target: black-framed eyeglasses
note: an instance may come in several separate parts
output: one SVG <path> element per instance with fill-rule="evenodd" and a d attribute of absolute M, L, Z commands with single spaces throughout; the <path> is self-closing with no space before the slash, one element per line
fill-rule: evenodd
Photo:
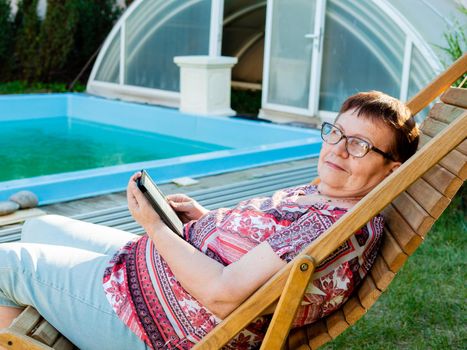
<path fill-rule="evenodd" d="M 390 160 L 395 161 L 393 156 L 375 147 L 367 141 L 360 138 L 351 136 L 347 136 L 336 126 L 327 122 L 323 122 L 321 129 L 321 138 L 327 143 L 333 145 L 338 144 L 344 137 L 345 141 L 345 145 L 347 152 L 351 155 L 355 157 L 360 158 L 364 157 L 369 151 L 373 151 L 377 153 Z"/>

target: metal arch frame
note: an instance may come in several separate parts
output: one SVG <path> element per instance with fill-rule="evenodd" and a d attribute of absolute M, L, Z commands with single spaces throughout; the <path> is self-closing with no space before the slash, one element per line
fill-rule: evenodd
<path fill-rule="evenodd" d="M 402 71 L 400 77 L 401 84 L 399 94 L 399 98 L 404 101 L 407 100 L 410 77 L 413 47 L 417 48 L 435 72 L 439 72 L 443 69 L 439 60 L 433 51 L 417 31 L 405 18 L 398 10 L 393 7 L 388 0 L 372 0 L 373 3 L 390 18 L 392 22 L 396 24 L 401 30 L 405 36 L 404 49 L 404 57 L 402 65 Z M 263 93 L 262 104 L 263 108 L 286 112 L 305 116 L 315 115 L 329 119 L 338 113 L 316 109 L 315 112 L 309 109 L 308 113 L 304 113 L 304 109 L 281 105 L 267 103 L 267 94 Z M 263 92 L 267 91 L 269 84 L 268 74 L 269 70 L 269 57 L 265 54 L 264 62 L 263 81 Z M 270 48 L 271 34 L 266 31 L 265 48 L 265 53 L 270 52 Z M 267 7 L 267 21 L 271 17 L 272 11 L 271 6 Z M 321 64 L 317 69 L 321 73 Z M 310 79 L 320 80 L 312 77 Z M 272 5 L 272 1 L 267 5 Z"/>
<path fill-rule="evenodd" d="M 156 89 L 128 85 L 124 84 L 124 75 L 125 57 L 123 49 L 125 45 L 125 24 L 127 19 L 141 4 L 145 0 L 135 0 L 115 25 L 106 39 L 93 67 L 87 86 L 87 90 L 98 94 L 107 95 L 102 89 L 118 90 L 124 96 L 126 91 L 132 96 L 144 90 L 144 95 L 153 96 L 169 97 L 175 100 L 179 99 L 179 93 Z M 412 54 L 414 45 L 436 73 L 441 71 L 442 67 L 439 60 L 433 51 L 417 31 L 388 0 L 372 0 L 374 4 L 387 14 L 394 23 L 398 25 L 406 36 L 401 82 L 400 99 L 407 100 Z M 246 7 L 221 21 L 224 0 L 212 0 L 211 17 L 210 44 L 209 54 L 219 54 L 222 40 L 222 22 L 228 23 L 269 3 L 266 1 Z M 104 57 L 113 41 L 120 31 L 120 56 L 119 83 L 102 82 L 95 79 Z M 266 107 L 304 115 L 303 111 L 292 107 L 268 104 Z M 268 59 L 265 54 L 263 78 L 263 87 L 268 85 L 268 80 L 264 72 L 269 68 Z M 265 44 L 265 53 L 271 39 L 270 34 L 266 33 Z M 221 22 L 220 26 L 212 26 L 217 23 Z M 320 62 L 318 72 L 322 71 Z M 318 115 L 325 111 L 317 111 Z M 267 6 L 268 13 L 271 6 Z M 216 34 L 214 28 L 218 29 Z"/>
<path fill-rule="evenodd" d="M 251 36 L 242 47 L 241 47 L 235 52 L 234 56 L 238 58 L 238 60 L 252 47 L 258 42 L 265 36 L 264 32 L 260 32 Z"/>
<path fill-rule="evenodd" d="M 369 33 L 381 41 L 385 41 L 384 34 L 387 33 L 386 28 L 381 24 L 377 29 L 379 30 L 371 30 L 373 23 L 369 23 L 366 19 L 367 9 L 361 3 L 355 2 L 353 8 L 342 6 L 342 3 L 336 3 L 336 6 L 340 7 L 345 13 L 349 15 L 349 18 L 355 18 L 368 30 L 362 31 L 357 30 L 349 24 L 345 17 L 334 13 L 327 13 L 335 20 L 361 41 L 361 42 L 369 51 L 373 53 L 378 60 L 386 69 L 394 80 L 397 81 L 400 76 L 388 62 L 383 53 L 380 47 L 372 45 L 373 42 L 370 38 Z M 387 45 L 388 50 L 397 56 L 397 50 L 389 45 Z M 402 35 L 406 35 L 401 29 Z"/>
<path fill-rule="evenodd" d="M 183 5 L 176 8 L 171 11 L 160 20 L 148 31 L 144 35 L 141 40 L 139 40 L 138 44 L 135 49 L 128 58 L 128 62 L 132 60 L 134 55 L 139 51 L 139 47 L 146 43 L 148 37 L 149 37 L 166 23 L 175 16 L 194 5 L 204 0 L 187 0 Z M 171 3 L 167 1 L 162 8 L 156 12 L 160 12 Z M 211 9 L 212 12 L 212 6 Z"/>
<path fill-rule="evenodd" d="M 440 61 L 434 52 L 419 33 L 391 3 L 387 0 L 371 0 L 393 19 L 393 21 L 400 26 L 402 30 L 406 35 L 406 39 L 404 57 L 404 65 L 402 75 L 400 99 L 406 102 L 410 76 L 410 67 L 413 49 L 413 45 L 417 48 L 432 68 L 436 74 L 440 73 L 443 69 Z M 402 83 L 406 83 L 405 87 Z"/>
<path fill-rule="evenodd" d="M 109 34 L 105 40 L 101 50 L 100 51 L 97 58 L 92 70 L 88 81 L 87 88 L 89 88 L 89 84 L 94 81 L 104 56 L 115 37 L 118 33 L 123 24 L 126 20 L 144 0 L 136 0 L 130 5 L 114 26 Z M 123 35 L 122 33 L 119 35 Z"/>
<path fill-rule="evenodd" d="M 224 17 L 223 24 L 224 26 L 229 24 L 239 18 L 246 14 L 253 12 L 259 9 L 259 8 L 267 6 L 267 0 L 264 0 L 264 1 L 245 7 L 238 11 L 225 18 Z"/>
<path fill-rule="evenodd" d="M 87 85 L 87 91 L 102 96 L 147 102 L 152 102 L 156 101 L 169 106 L 177 107 L 179 104 L 180 93 L 176 92 L 125 84 L 124 80 L 125 72 L 125 60 L 126 30 L 126 21 L 133 13 L 145 0 L 136 0 L 130 5 L 122 16 L 114 26 L 104 42 L 91 72 Z M 103 59 L 111 44 L 115 38 L 120 32 L 120 44 L 119 53 L 120 57 L 119 74 L 119 82 L 115 83 L 96 80 L 96 76 L 101 66 Z M 224 0 L 211 0 L 211 21 L 209 41 L 209 55 L 220 55 L 222 37 L 222 24 Z M 194 0 L 191 2 L 195 3 L 201 0 Z M 153 33 L 160 25 L 151 31 Z M 187 7 L 186 3 L 183 7 Z"/>

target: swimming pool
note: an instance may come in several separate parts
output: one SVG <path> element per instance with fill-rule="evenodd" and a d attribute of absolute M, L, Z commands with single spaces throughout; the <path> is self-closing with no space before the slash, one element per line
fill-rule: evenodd
<path fill-rule="evenodd" d="M 68 138 L 65 144 L 76 150 L 76 154 L 56 152 L 61 146 L 55 145 L 49 150 L 39 142 L 38 134 L 43 133 L 47 140 L 54 131 L 54 137 L 62 138 L 71 128 L 79 134 L 90 134 L 82 127 L 111 129 L 115 132 L 102 147 L 106 149 L 108 157 L 118 157 L 122 148 L 131 156 L 143 151 L 146 138 L 160 138 L 177 143 L 191 144 L 194 148 L 190 150 L 183 146 L 180 153 L 169 154 L 166 159 L 157 159 L 153 154 L 143 158 L 134 157 L 111 166 L 100 162 L 95 169 L 77 170 L 72 168 L 54 170 L 46 175 L 7 175 L 3 178 L 15 179 L 0 182 L 0 202 L 16 191 L 27 189 L 37 193 L 41 205 L 124 190 L 130 174 L 144 167 L 160 183 L 167 182 L 176 178 L 186 176 L 197 177 L 318 155 L 321 143 L 318 131 L 232 118 L 190 115 L 181 113 L 174 109 L 105 99 L 84 94 L 48 94 L 44 95 L 10 95 L 0 96 L 0 139 L 1 173 L 13 174 L 13 167 L 30 167 L 41 158 L 53 158 L 53 162 L 74 165 L 79 162 L 80 151 L 89 146 L 73 145 L 73 138 Z M 21 143 L 15 133 L 22 125 L 30 129 L 35 126 L 41 131 L 31 132 Z M 6 155 L 15 160 L 14 166 L 6 166 Z M 174 151 L 176 147 L 172 144 L 164 148 Z M 33 141 L 27 148 L 28 137 Z M 24 158 L 26 153 L 34 158 Z"/>
<path fill-rule="evenodd" d="M 16 121 L 2 121 L 0 131 L 0 161 L 3 165 L 0 169 L 0 181 L 10 180 L 111 166 L 154 160 L 164 159 L 228 149 L 227 147 L 155 133 L 151 133 L 65 117 L 27 119 Z"/>

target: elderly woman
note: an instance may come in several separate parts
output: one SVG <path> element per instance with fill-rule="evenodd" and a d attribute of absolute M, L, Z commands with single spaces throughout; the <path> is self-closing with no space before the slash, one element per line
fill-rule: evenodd
<path fill-rule="evenodd" d="M 406 105 L 378 91 L 351 96 L 344 104 L 334 124 L 324 123 L 321 132 L 323 143 L 318 165 L 319 185 L 304 185 L 279 191 L 269 198 L 256 198 L 239 203 L 235 208 L 208 211 L 194 200 L 184 195 L 170 195 L 169 201 L 185 223 L 185 241 L 169 229 L 152 208 L 135 183 L 140 174 L 135 174 L 129 181 L 127 192 L 129 208 L 134 218 L 148 233 L 140 237 L 116 230 L 56 216 L 47 216 L 26 222 L 21 242 L 0 245 L 0 327 L 6 327 L 25 305 L 33 305 L 52 324 L 81 349 L 186 349 L 191 347 L 305 247 L 319 236 L 363 197 L 414 153 L 418 142 L 418 130 Z M 376 216 L 318 267 L 295 319 L 295 326 L 310 323 L 338 308 L 349 296 L 369 270 L 377 252 L 382 233 L 383 223 L 381 216 Z M 260 317 L 230 342 L 230 348 L 253 348 L 261 342 L 269 317 Z"/>

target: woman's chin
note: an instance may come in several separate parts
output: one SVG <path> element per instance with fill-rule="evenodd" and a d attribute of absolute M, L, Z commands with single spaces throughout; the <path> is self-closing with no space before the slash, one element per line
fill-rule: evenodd
<path fill-rule="evenodd" d="M 321 180 L 327 183 L 332 187 L 341 185 L 346 182 L 347 178 L 346 173 L 342 171 L 326 168 L 328 169 L 323 169 L 319 171 L 319 175 L 318 175 Z"/>

